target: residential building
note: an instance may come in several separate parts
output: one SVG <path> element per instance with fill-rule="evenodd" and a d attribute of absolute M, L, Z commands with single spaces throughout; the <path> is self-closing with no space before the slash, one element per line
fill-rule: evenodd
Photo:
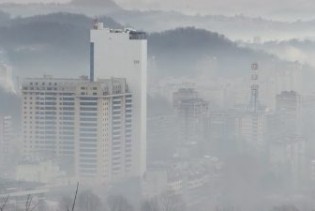
<path fill-rule="evenodd" d="M 12 120 L 11 116 L 1 116 L 0 114 L 0 139 L 1 153 L 8 153 L 10 149 L 10 147 L 12 140 L 13 133 L 12 128 L 13 130 Z"/>
<path fill-rule="evenodd" d="M 135 168 L 134 164 L 137 157 L 136 145 L 134 143 L 133 124 L 133 98 L 125 79 L 115 78 L 100 80 L 91 83 L 87 78 L 75 79 L 56 79 L 50 76 L 46 76 L 42 78 L 32 78 L 24 80 L 22 86 L 22 119 L 24 154 L 28 159 L 52 159 L 57 161 L 61 165 L 61 170 L 65 170 L 77 176 L 81 179 L 106 182 L 117 180 L 130 176 L 132 176 Z"/>
<path fill-rule="evenodd" d="M 200 143 L 204 136 L 203 130 L 205 129 L 206 118 L 208 113 L 208 104 L 209 103 L 198 97 L 198 93 L 192 89 L 180 89 L 173 94 L 173 105 L 177 113 L 179 121 L 180 127 L 180 139 L 182 144 L 195 143 Z"/>
<path fill-rule="evenodd" d="M 95 22 L 94 26 L 90 33 L 90 78 L 93 82 L 98 79 L 114 77 L 119 78 L 124 78 L 127 80 L 130 91 L 133 95 L 133 107 L 134 131 L 136 150 L 137 159 L 135 159 L 133 165 L 137 167 L 133 174 L 136 176 L 143 176 L 146 169 L 146 137 L 147 93 L 147 39 L 145 33 L 136 31 L 132 29 L 117 30 L 115 29 L 104 28 L 103 23 Z"/>
<path fill-rule="evenodd" d="M 1 163 L 2 162 L 6 162 L 9 160 L 12 153 L 13 147 L 14 146 L 13 141 L 13 129 L 12 120 L 11 116 L 8 116 L 0 115 L 0 163 L 1 166 L 0 167 L 3 167 L 5 163 Z"/>

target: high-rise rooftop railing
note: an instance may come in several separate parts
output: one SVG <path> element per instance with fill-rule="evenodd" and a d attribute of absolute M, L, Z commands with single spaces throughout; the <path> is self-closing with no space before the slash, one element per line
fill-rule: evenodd
<path fill-rule="evenodd" d="M 147 34 L 145 32 L 141 32 L 131 31 L 129 33 L 129 39 L 132 40 L 146 40 L 147 38 Z"/>

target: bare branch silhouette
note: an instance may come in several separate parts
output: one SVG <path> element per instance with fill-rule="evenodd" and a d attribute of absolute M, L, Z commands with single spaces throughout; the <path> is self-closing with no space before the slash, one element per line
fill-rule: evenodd
<path fill-rule="evenodd" d="M 4 209 L 9 199 L 9 196 L 7 196 L 4 200 L 4 201 L 1 207 L 0 206 L 0 211 L 4 211 Z"/>
<path fill-rule="evenodd" d="M 33 208 L 28 211 L 33 211 L 38 207 L 39 203 L 37 203 Z"/>
<path fill-rule="evenodd" d="M 72 211 L 74 211 L 76 200 L 78 192 L 79 187 L 79 183 L 78 181 L 77 186 L 74 199 L 72 207 Z"/>
<path fill-rule="evenodd" d="M 29 194 L 27 197 L 26 203 L 25 206 L 25 211 L 31 211 L 30 208 L 32 203 L 33 197 Z"/>

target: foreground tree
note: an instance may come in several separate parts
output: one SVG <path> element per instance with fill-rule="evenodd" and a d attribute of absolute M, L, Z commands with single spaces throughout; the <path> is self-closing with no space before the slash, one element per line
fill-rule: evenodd
<path fill-rule="evenodd" d="M 115 195 L 117 196 L 109 196 L 107 201 L 108 205 L 110 211 L 134 211 L 134 209 L 132 205 L 130 204 L 126 198 L 120 195 Z"/>
<path fill-rule="evenodd" d="M 4 211 L 7 204 L 9 200 L 9 196 L 7 196 L 7 197 L 1 200 L 0 211 Z"/>
<path fill-rule="evenodd" d="M 73 199 L 67 196 L 67 197 L 60 198 L 62 199 L 59 201 L 59 206 L 58 211 L 70 211 L 70 207 L 73 201 Z"/>
<path fill-rule="evenodd" d="M 40 200 L 39 201 L 36 207 L 36 211 L 49 211 L 49 207 L 46 202 L 46 201 L 42 199 Z"/>
<path fill-rule="evenodd" d="M 85 191 L 81 193 L 80 193 L 77 200 L 77 210 L 80 211 L 104 211 L 104 207 L 102 203 L 100 198 L 96 195 L 90 191 Z"/>
<path fill-rule="evenodd" d="M 170 193 L 164 193 L 158 197 L 150 199 L 147 200 L 143 202 L 141 207 L 141 211 L 184 211 L 186 210 L 186 206 L 184 201 L 180 196 Z"/>
<path fill-rule="evenodd" d="M 146 200 L 142 203 L 141 210 L 142 211 L 159 211 L 159 205 L 157 200 L 155 199 L 157 198 L 152 198 L 154 199 L 150 199 Z"/>
<path fill-rule="evenodd" d="M 294 205 L 280 205 L 282 206 L 277 206 L 272 209 L 272 211 L 299 211 L 299 209 Z"/>

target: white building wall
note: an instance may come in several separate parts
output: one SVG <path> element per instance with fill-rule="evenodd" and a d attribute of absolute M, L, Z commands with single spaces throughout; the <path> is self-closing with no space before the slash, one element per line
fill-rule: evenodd
<path fill-rule="evenodd" d="M 75 103 L 74 99 L 76 85 L 80 80 L 55 79 L 47 76 L 43 78 L 26 79 L 23 81 L 22 94 L 22 119 L 23 141 L 23 149 L 24 155 L 30 158 L 38 156 L 53 159 L 62 159 L 63 163 L 67 159 L 73 161 L 74 150 L 74 121 Z"/>
<path fill-rule="evenodd" d="M 98 79 L 114 77 L 121 78 L 126 78 L 131 92 L 133 94 L 134 120 L 135 141 L 134 150 L 137 151 L 136 155 L 138 155 L 134 164 L 135 168 L 133 170 L 136 176 L 142 176 L 146 168 L 146 125 L 147 101 L 146 97 L 147 89 L 147 39 L 130 39 L 131 35 L 129 31 L 116 31 L 104 28 L 99 24 L 95 28 L 91 30 L 91 42 L 94 47 L 93 48 L 91 63 L 94 68 L 94 79 Z"/>

